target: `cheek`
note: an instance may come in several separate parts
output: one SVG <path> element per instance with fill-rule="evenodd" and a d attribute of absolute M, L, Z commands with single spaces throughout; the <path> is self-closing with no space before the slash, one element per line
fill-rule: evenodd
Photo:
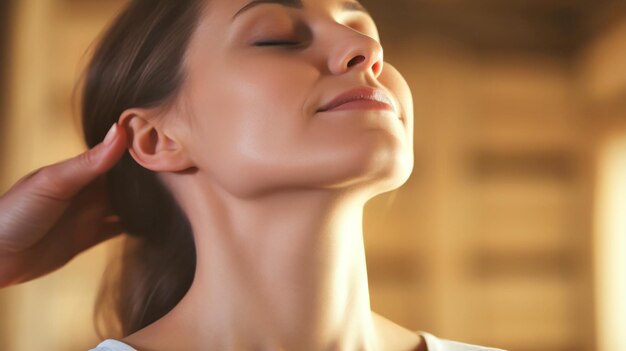
<path fill-rule="evenodd" d="M 313 88 L 315 81 L 315 74 L 308 66 L 303 63 L 285 60 L 278 60 L 274 57 L 265 61 L 261 57 L 251 62 L 242 62 L 232 65 L 226 74 L 232 79 L 224 86 L 224 96 L 222 101 L 231 106 L 229 117 L 238 120 L 237 130 L 242 134 L 238 135 L 239 140 L 248 150 L 240 150 L 248 152 L 267 152 L 266 158 L 280 153 L 286 145 L 293 145 L 308 117 L 305 113 L 305 103 Z"/>
<path fill-rule="evenodd" d="M 304 60 L 285 57 L 281 58 L 260 55 L 253 60 L 231 61 L 227 75 L 232 78 L 227 85 L 231 95 L 245 98 L 251 103 L 253 102 L 257 111 L 261 108 L 268 111 L 281 110 L 289 113 L 294 117 L 305 117 L 296 115 L 302 112 L 304 103 L 313 90 L 320 73 Z"/>
<path fill-rule="evenodd" d="M 227 157 L 233 167 L 244 167 L 256 164 L 275 164 L 286 157 L 286 145 L 295 145 L 308 118 L 305 114 L 305 103 L 313 88 L 319 74 L 303 63 L 290 60 L 264 59 L 258 54 L 254 60 L 238 58 L 227 60 L 228 64 L 222 64 L 219 71 L 193 77 L 195 82 L 190 85 L 192 90 L 194 118 L 197 128 L 193 131 L 195 143 L 203 148 L 196 151 L 202 153 L 202 158 L 212 162 L 221 157 Z M 203 161 L 208 166 L 209 161 Z"/>

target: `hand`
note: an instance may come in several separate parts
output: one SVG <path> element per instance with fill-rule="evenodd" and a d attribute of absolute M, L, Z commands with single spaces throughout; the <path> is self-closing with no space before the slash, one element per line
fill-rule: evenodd
<path fill-rule="evenodd" d="M 81 252 L 121 233 L 122 229 L 117 217 L 113 216 L 106 192 L 104 175 L 121 158 L 127 147 L 127 137 L 123 129 L 115 124 L 108 133 L 104 141 L 93 148 L 71 159 L 41 168 L 20 179 L 7 193 L 0 197 L 0 288 L 34 279 L 60 268 Z"/>

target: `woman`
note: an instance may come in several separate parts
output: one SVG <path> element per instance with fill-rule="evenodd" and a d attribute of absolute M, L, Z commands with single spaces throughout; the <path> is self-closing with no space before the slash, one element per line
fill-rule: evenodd
<path fill-rule="evenodd" d="M 433 335 L 407 330 L 370 310 L 362 231 L 363 206 L 372 197 L 403 185 L 413 169 L 413 108 L 409 88 L 400 74 L 385 62 L 374 22 L 359 2 L 336 0 L 135 0 L 125 9 L 102 38 L 85 75 L 82 112 L 85 137 L 92 150 L 83 157 L 50 167 L 18 183 L 0 202 L 7 233 L 3 239 L 6 285 L 31 279 L 63 264 L 77 253 L 122 231 L 130 235 L 118 279 L 105 285 L 99 301 L 102 313 L 110 296 L 121 330 L 120 340 L 105 340 L 96 350 L 478 350 L 482 348 L 436 339 Z M 22 268 L 35 251 L 53 252 L 68 223 L 86 212 L 78 203 L 101 204 L 110 202 L 111 208 L 99 205 L 80 223 L 93 235 L 72 239 L 76 243 L 39 268 Z M 33 229 L 22 213 L 43 217 Z M 106 171 L 106 192 L 101 182 Z"/>

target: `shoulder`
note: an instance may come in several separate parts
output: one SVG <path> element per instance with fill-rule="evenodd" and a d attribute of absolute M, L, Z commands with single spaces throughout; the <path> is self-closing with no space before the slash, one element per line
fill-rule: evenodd
<path fill-rule="evenodd" d="M 107 339 L 100 343 L 97 347 L 88 351 L 138 351 L 136 350 L 130 346 L 122 342 L 115 340 L 111 339 Z"/>
<path fill-rule="evenodd" d="M 429 333 L 419 331 L 418 334 L 424 338 L 428 351 L 503 351 L 505 350 L 494 348 L 481 346 L 468 344 L 444 339 L 440 339 Z"/>

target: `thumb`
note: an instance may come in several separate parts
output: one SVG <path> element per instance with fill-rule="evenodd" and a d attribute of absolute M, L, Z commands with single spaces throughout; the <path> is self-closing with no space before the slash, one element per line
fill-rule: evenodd
<path fill-rule="evenodd" d="M 103 174 L 113 167 L 121 158 L 127 148 L 127 138 L 124 130 L 116 123 L 111 128 L 102 142 L 91 149 L 86 151 L 79 155 L 72 158 L 43 168 L 33 176 L 35 184 L 36 191 L 41 192 L 47 196 L 61 200 L 68 200 L 75 196 L 77 193 L 99 176 Z"/>

